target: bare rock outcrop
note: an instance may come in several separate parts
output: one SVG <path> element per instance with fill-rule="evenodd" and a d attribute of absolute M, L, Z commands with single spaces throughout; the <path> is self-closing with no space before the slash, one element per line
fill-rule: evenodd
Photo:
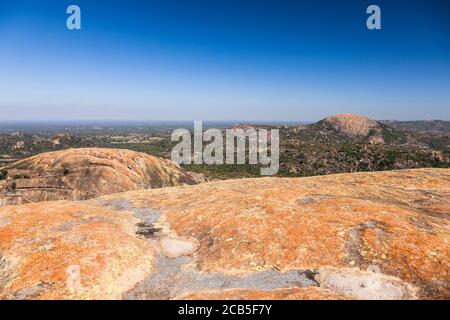
<path fill-rule="evenodd" d="M 303 178 L 265 178 L 219 181 L 190 186 L 130 191 L 81 202 L 58 201 L 0 208 L 0 298 L 13 299 L 27 298 L 96 299 L 122 298 L 127 299 L 196 299 L 200 298 L 249 299 L 448 299 L 450 295 L 450 226 L 450 169 L 416 169 L 389 172 L 343 174 Z"/>
<path fill-rule="evenodd" d="M 343 133 L 353 136 L 367 136 L 371 129 L 378 127 L 378 121 L 372 120 L 365 116 L 353 114 L 337 114 L 332 116 L 327 117 L 324 121 L 332 126 L 337 130 Z"/>
<path fill-rule="evenodd" d="M 44 153 L 14 163 L 1 169 L 0 192 L 0 206 L 15 204 L 53 200 L 82 200 L 113 193 L 136 189 L 143 189 L 164 187 L 198 183 L 202 179 L 198 175 L 184 171 L 172 161 L 125 149 L 89 148 L 80 148 Z"/>

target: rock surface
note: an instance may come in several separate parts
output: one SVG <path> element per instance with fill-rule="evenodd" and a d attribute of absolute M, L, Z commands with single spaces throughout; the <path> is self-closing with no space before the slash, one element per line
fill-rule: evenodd
<path fill-rule="evenodd" d="M 178 165 L 171 161 L 151 156 L 147 154 L 123 149 L 91 148 L 78 148 L 40 154 L 17 162 L 1 169 L 4 173 L 0 182 L 0 206 L 52 200 L 83 200 L 107 194 L 136 189 L 142 189 L 163 187 L 197 183 L 199 179 L 197 174 L 192 174 L 181 169 Z"/>
<path fill-rule="evenodd" d="M 56 298 L 193 299 L 201 298 L 214 299 L 450 299 L 450 244 L 449 214 L 450 200 L 450 169 L 417 169 L 388 172 L 344 174 L 303 178 L 262 178 L 221 181 L 181 187 L 130 191 L 81 202 L 61 201 L 0 208 L 0 298 Z M 77 286 L 74 275 L 78 272 L 81 280 Z"/>
<path fill-rule="evenodd" d="M 123 291 L 130 289 L 136 282 L 142 280 L 151 269 L 154 253 L 144 240 L 137 238 L 135 232 L 135 225 L 139 220 L 130 213 L 124 212 L 120 214 L 110 209 L 92 206 L 77 202 L 60 201 L 7 207 L 0 209 L 0 292 L 0 299 L 60 299 L 81 298 L 85 299 L 120 298 Z"/>
<path fill-rule="evenodd" d="M 353 136 L 367 136 L 371 129 L 378 127 L 378 121 L 372 120 L 365 116 L 353 114 L 337 114 L 332 116 L 327 117 L 324 121 L 325 122 L 332 125 L 335 129 L 343 133 Z"/>

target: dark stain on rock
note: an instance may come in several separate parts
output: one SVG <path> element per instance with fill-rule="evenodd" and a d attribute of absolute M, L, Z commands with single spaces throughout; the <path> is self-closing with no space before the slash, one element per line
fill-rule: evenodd
<path fill-rule="evenodd" d="M 157 227 L 155 227 L 153 223 L 144 222 L 140 222 L 135 225 L 139 228 L 138 229 L 136 232 L 136 234 L 141 235 L 147 238 L 157 238 L 159 233 L 162 229 Z"/>

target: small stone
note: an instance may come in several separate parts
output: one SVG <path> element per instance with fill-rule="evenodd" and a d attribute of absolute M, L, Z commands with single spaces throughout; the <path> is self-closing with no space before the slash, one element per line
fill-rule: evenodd
<path fill-rule="evenodd" d="M 192 242 L 184 240 L 168 238 L 166 238 L 161 240 L 161 245 L 163 249 L 166 256 L 170 258 L 174 258 L 185 255 L 188 255 L 195 251 L 195 246 Z"/>

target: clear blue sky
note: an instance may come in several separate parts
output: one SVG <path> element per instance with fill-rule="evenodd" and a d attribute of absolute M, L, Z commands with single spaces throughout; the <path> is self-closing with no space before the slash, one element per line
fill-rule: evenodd
<path fill-rule="evenodd" d="M 361 113 L 377 119 L 450 119 L 450 1 L 352 0 L 317 1 L 218 0 L 104 1 L 66 0 L 43 1 L 0 0 L 0 120 L 227 120 L 317 120 L 334 113 Z M 82 12 L 82 31 L 69 31 L 66 27 L 66 7 L 71 4 L 79 4 Z M 382 12 L 382 31 L 369 31 L 366 27 L 366 7 L 371 4 L 379 4 Z"/>

